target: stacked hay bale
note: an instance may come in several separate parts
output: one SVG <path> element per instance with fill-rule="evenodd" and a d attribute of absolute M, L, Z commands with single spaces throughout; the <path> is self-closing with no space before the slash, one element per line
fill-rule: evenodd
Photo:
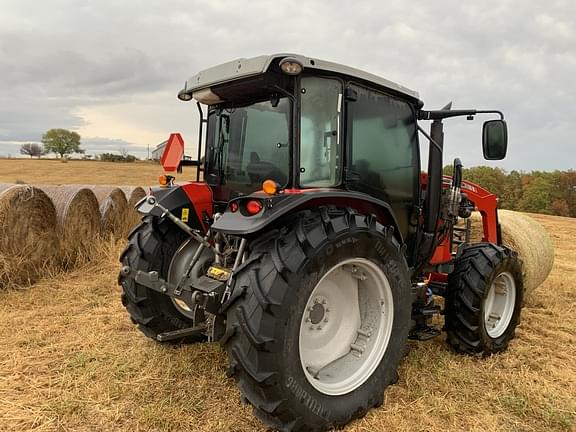
<path fill-rule="evenodd" d="M 128 214 L 128 203 L 123 191 L 119 188 L 114 186 L 89 186 L 95 195 L 98 201 L 100 210 L 102 232 L 103 236 L 112 235 L 117 239 L 123 237 L 129 228 Z"/>
<path fill-rule="evenodd" d="M 55 207 L 49 197 L 41 190 L 35 187 L 26 185 L 0 184 L 0 288 L 8 286 L 24 286 L 35 282 L 41 274 L 47 272 L 58 257 L 60 249 L 57 231 L 57 219 Z"/>
<path fill-rule="evenodd" d="M 136 186 L 122 186 L 121 188 L 125 194 L 128 201 L 128 206 L 129 208 L 127 224 L 131 227 L 137 224 L 140 220 L 140 216 L 134 207 L 140 200 L 146 196 L 146 192 L 142 187 Z"/>
<path fill-rule="evenodd" d="M 121 186 L 121 187 L 127 199 L 129 207 L 134 208 L 137 202 L 146 196 L 146 192 L 143 187 L 137 186 Z"/>
<path fill-rule="evenodd" d="M 99 204 L 97 198 L 90 189 L 73 185 L 53 186 L 39 186 L 50 198 L 54 204 L 56 210 L 61 249 L 62 264 L 65 269 L 89 260 L 94 249 L 95 242 L 100 238 L 101 226 Z"/>
<path fill-rule="evenodd" d="M 146 194 L 142 187 L 123 187 L 128 195 L 129 202 L 120 187 L 110 186 L 83 186 L 75 185 L 53 186 L 35 186 L 15 184 L 0 184 L 0 288 L 10 286 L 17 287 L 33 284 L 40 276 L 64 269 L 69 269 L 90 259 L 96 249 L 95 245 L 99 238 L 111 236 L 118 239 L 124 237 L 129 228 L 136 224 L 139 218 L 132 206 Z"/>
<path fill-rule="evenodd" d="M 524 214 L 508 210 L 498 210 L 498 218 L 501 226 L 502 240 L 503 244 L 518 252 L 519 256 L 523 263 L 524 288 L 528 295 L 545 281 L 552 269 L 554 258 L 554 251 L 552 242 L 546 230 L 535 220 Z M 472 224 L 471 235 L 471 243 L 481 242 L 482 236 L 482 220 L 479 213 L 474 213 L 470 219 Z"/>

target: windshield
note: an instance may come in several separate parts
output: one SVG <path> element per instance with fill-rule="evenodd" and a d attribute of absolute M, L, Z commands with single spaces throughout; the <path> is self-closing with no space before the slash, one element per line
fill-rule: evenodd
<path fill-rule="evenodd" d="M 260 189 L 263 180 L 272 179 L 286 187 L 289 175 L 289 146 L 291 118 L 291 102 L 286 98 L 271 98 L 273 99 L 247 105 L 214 109 L 209 112 L 208 125 L 208 165 L 207 180 L 209 184 L 224 186 L 231 191 L 248 194 Z"/>

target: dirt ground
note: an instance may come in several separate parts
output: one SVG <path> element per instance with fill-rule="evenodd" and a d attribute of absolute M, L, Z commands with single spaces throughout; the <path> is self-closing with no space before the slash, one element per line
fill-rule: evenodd
<path fill-rule="evenodd" d="M 134 328 L 120 302 L 120 288 L 115 284 L 119 265 L 117 258 L 122 244 L 102 244 L 101 259 L 87 267 L 43 281 L 25 291 L 0 291 L 0 431 L 257 431 L 266 429 L 251 414 L 250 408 L 242 404 L 233 381 L 225 377 L 226 356 L 218 344 L 200 344 L 184 346 L 161 346 L 146 338 Z M 506 353 L 483 359 L 457 355 L 450 351 L 442 336 L 429 342 L 411 343 L 411 351 L 402 364 L 399 382 L 387 390 L 385 404 L 347 427 L 346 431 L 543 431 L 576 430 L 576 252 L 573 241 L 576 236 L 576 219 L 533 215 L 551 233 L 556 249 L 556 260 L 551 276 L 526 302 L 517 336 Z"/>
<path fill-rule="evenodd" d="M 59 160 L 51 159 L 0 159 L 0 183 L 56 184 L 136 185 L 144 187 L 157 184 L 158 178 L 163 172 L 162 166 L 155 162 L 147 161 L 141 161 L 130 163 L 120 163 L 95 161 L 69 160 L 65 163 Z M 176 174 L 177 180 L 195 180 L 195 167 L 184 167 L 184 174 Z"/>

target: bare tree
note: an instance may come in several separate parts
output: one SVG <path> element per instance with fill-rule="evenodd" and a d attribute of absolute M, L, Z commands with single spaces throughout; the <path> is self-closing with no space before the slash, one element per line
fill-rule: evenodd
<path fill-rule="evenodd" d="M 27 143 L 20 146 L 20 153 L 24 155 L 29 155 L 31 158 L 35 156 L 38 157 L 42 156 L 44 153 L 43 148 L 39 144 L 33 143 Z"/>

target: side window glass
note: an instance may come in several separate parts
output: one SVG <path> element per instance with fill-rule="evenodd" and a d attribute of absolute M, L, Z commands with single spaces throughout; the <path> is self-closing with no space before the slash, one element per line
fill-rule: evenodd
<path fill-rule="evenodd" d="M 342 86 L 340 81 L 315 77 L 304 77 L 301 82 L 300 160 L 300 185 L 304 187 L 326 187 L 335 185 L 340 182 L 340 156 L 341 152 L 340 131 L 340 117 L 342 94 Z"/>

